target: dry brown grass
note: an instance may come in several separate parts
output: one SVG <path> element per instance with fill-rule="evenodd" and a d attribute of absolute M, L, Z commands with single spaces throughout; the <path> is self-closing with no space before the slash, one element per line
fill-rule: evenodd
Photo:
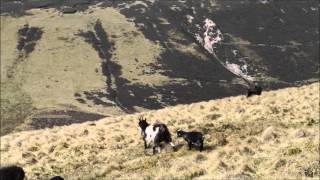
<path fill-rule="evenodd" d="M 44 179 L 53 175 L 60 175 L 68 179 L 109 179 L 113 178 L 132 179 L 206 179 L 245 178 L 252 177 L 260 179 L 271 178 L 284 179 L 319 178 L 319 82 L 298 88 L 291 88 L 263 93 L 262 96 L 255 96 L 248 99 L 243 96 L 233 97 L 187 105 L 182 105 L 131 115 L 101 119 L 100 121 L 55 128 L 11 134 L 1 137 L 1 165 L 10 164 L 16 164 L 22 166 L 26 171 L 28 177 L 32 179 Z M 201 153 L 194 151 L 188 151 L 185 145 L 175 152 L 168 152 L 150 156 L 144 154 L 143 145 L 137 125 L 137 120 L 142 114 L 151 122 L 160 121 L 167 124 L 176 144 L 186 144 L 182 140 L 176 138 L 175 132 L 179 127 L 188 130 L 198 130 L 205 133 L 205 151 Z"/>

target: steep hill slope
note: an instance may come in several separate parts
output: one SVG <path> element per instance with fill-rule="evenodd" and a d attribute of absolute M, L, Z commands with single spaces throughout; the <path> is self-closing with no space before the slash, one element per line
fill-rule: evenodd
<path fill-rule="evenodd" d="M 84 116 L 89 112 L 94 116 L 114 116 L 158 109 L 179 104 L 187 104 L 243 94 L 247 91 L 242 80 L 227 70 L 211 55 L 204 50 L 188 32 L 196 23 L 188 28 L 183 23 L 188 14 L 194 16 L 198 22 L 210 17 L 216 23 L 226 39 L 217 52 L 220 59 L 243 66 L 264 88 L 270 90 L 314 82 L 319 80 L 319 8 L 317 0 L 299 1 L 286 0 L 276 1 L 258 0 L 254 1 L 242 0 L 233 1 L 227 0 L 160 0 L 19 0 L 1 0 L 0 14 L 1 22 L 1 54 L 1 121 L 0 136 L 13 132 L 30 129 L 38 129 L 33 125 L 38 123 L 46 127 L 53 125 L 65 125 L 73 122 L 60 117 L 74 116 L 62 111 L 71 111 Z M 86 117 L 80 121 L 92 121 L 96 118 Z M 67 9 L 68 13 L 63 13 Z"/>
<path fill-rule="evenodd" d="M 27 131 L 8 135 L 1 137 L 1 165 L 8 164 L 16 164 L 22 166 L 30 179 L 44 179 L 53 175 L 60 175 L 68 179 L 108 179 L 112 178 L 139 179 L 159 178 L 157 179 L 178 178 L 186 179 L 191 178 L 207 179 L 216 178 L 281 178 L 311 178 L 318 179 L 320 175 L 319 142 L 319 82 L 306 86 L 265 92 L 260 96 L 249 98 L 242 96 L 233 97 L 186 105 L 180 105 L 159 110 L 124 116 L 104 118 L 99 121 L 41 130 Z M 173 136 L 178 148 L 176 152 L 168 151 L 152 156 L 145 154 L 137 123 L 138 119 L 142 114 L 151 122 L 160 121 L 166 123 Z M 202 131 L 205 135 L 205 151 L 201 153 L 194 151 L 188 151 L 182 140 L 176 138 L 175 132 L 178 128 Z"/>

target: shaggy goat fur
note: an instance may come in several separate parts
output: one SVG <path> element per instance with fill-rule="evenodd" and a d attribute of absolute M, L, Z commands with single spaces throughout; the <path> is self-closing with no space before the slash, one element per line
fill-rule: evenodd
<path fill-rule="evenodd" d="M 0 180 L 23 180 L 25 176 L 25 172 L 24 171 L 21 167 L 15 166 L 9 166 L 5 167 L 1 167 L 0 170 Z"/>
<path fill-rule="evenodd" d="M 174 145 L 172 142 L 171 134 L 170 133 L 166 125 L 161 123 L 153 124 L 155 125 L 150 125 L 146 120 L 141 117 L 140 119 L 139 117 L 139 123 L 138 123 L 141 130 L 141 134 L 143 138 L 144 142 L 144 145 L 145 149 L 151 147 L 153 148 L 153 153 L 155 153 L 155 149 L 158 148 L 159 153 L 160 151 L 160 143 L 163 142 L 168 143 L 172 146 L 174 147 Z"/>
<path fill-rule="evenodd" d="M 185 141 L 187 141 L 189 149 L 190 151 L 192 147 L 199 149 L 200 153 L 203 149 L 203 144 L 204 138 L 202 133 L 194 131 L 190 132 L 187 132 L 182 130 L 178 130 L 177 133 L 177 137 L 183 137 Z"/>

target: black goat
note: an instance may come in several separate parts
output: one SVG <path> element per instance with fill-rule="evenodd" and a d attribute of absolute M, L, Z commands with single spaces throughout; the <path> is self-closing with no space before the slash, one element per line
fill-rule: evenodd
<path fill-rule="evenodd" d="M 158 152 L 160 152 L 160 143 L 163 142 L 168 143 L 172 146 L 174 147 L 174 145 L 172 142 L 171 134 L 170 133 L 166 125 L 161 123 L 156 123 L 158 124 L 151 125 L 148 123 L 147 123 L 146 119 L 142 119 L 144 118 L 142 117 L 139 118 L 139 123 L 138 123 L 141 130 L 141 134 L 143 138 L 144 141 L 144 145 L 145 149 L 151 147 L 153 148 L 153 154 L 155 154 L 155 149 L 158 148 Z"/>
<path fill-rule="evenodd" d="M 25 176 L 25 172 L 24 172 L 23 168 L 14 165 L 12 166 L 0 167 L 0 180 L 24 180 Z M 63 178 L 59 176 L 54 176 L 56 177 L 53 177 L 49 180 L 64 180 Z"/>
<path fill-rule="evenodd" d="M 247 91 L 247 97 L 249 97 L 253 95 L 261 95 L 262 91 L 262 87 L 257 85 L 253 86 L 255 87 L 250 87 Z"/>
<path fill-rule="evenodd" d="M 25 176 L 25 172 L 24 171 L 21 167 L 15 166 L 9 166 L 5 167 L 1 167 L 0 170 L 0 180 L 23 180 Z"/>
<path fill-rule="evenodd" d="M 190 132 L 186 132 L 182 130 L 178 130 L 177 133 L 177 137 L 183 137 L 186 142 L 187 140 L 188 144 L 189 150 L 191 150 L 192 146 L 198 149 L 199 149 L 200 153 L 203 149 L 203 144 L 204 138 L 202 133 L 194 131 Z"/>
<path fill-rule="evenodd" d="M 63 180 L 65 179 L 60 176 L 55 176 L 50 179 L 51 180 Z"/>

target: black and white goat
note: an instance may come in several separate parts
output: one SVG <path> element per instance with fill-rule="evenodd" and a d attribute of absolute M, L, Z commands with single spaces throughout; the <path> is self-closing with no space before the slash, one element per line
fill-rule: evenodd
<path fill-rule="evenodd" d="M 158 149 L 159 154 L 161 152 L 160 143 L 163 142 L 170 144 L 172 147 L 176 147 L 175 146 L 172 142 L 171 134 L 170 133 L 166 125 L 161 123 L 157 123 L 152 125 L 148 124 L 145 118 L 144 120 L 143 117 L 140 117 L 139 120 L 139 125 L 144 142 L 144 145 L 145 149 L 148 148 L 152 147 L 153 149 L 153 154 L 155 154 L 155 151 L 157 147 Z"/>
<path fill-rule="evenodd" d="M 192 147 L 192 146 L 196 148 L 201 152 L 203 150 L 203 146 L 204 138 L 202 133 L 200 132 L 193 131 L 191 132 L 187 132 L 182 130 L 178 130 L 177 133 L 177 137 L 183 137 L 185 141 L 187 141 L 189 149 L 190 151 Z"/>

